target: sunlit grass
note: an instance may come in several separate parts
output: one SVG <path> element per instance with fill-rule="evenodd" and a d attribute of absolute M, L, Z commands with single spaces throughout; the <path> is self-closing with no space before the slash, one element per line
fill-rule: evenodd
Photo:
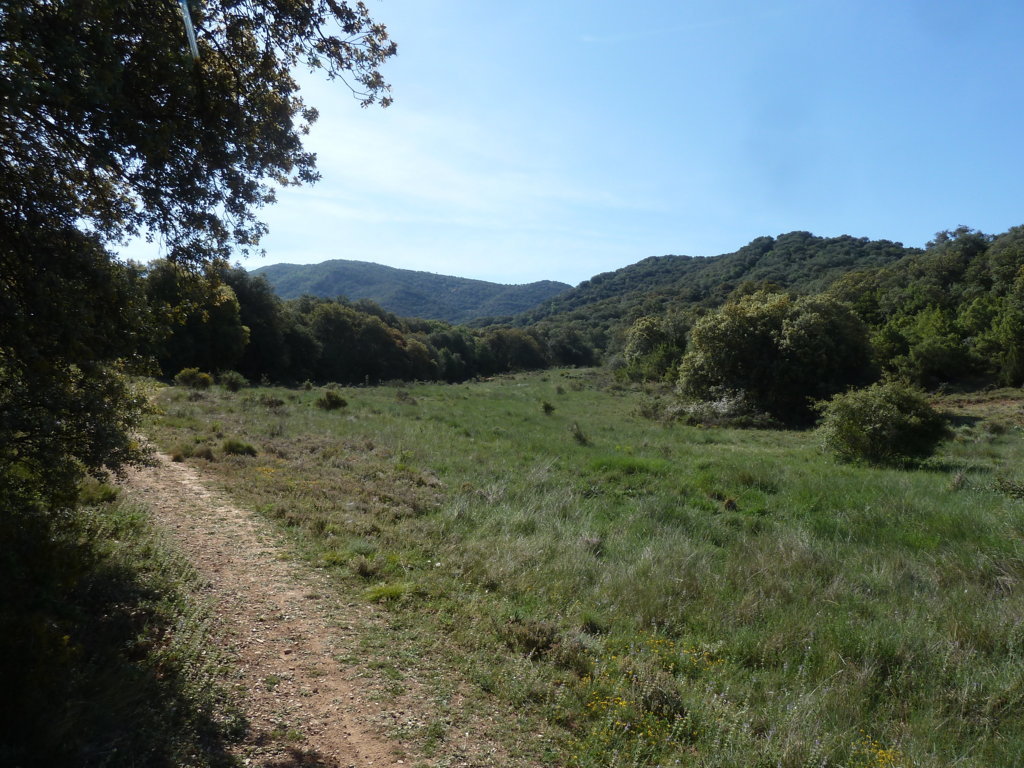
<path fill-rule="evenodd" d="M 606 385 L 596 373 L 569 371 L 504 377 L 470 384 L 341 389 L 347 407 L 329 411 L 315 406 L 324 390 L 212 392 L 195 401 L 176 389 L 161 394 L 166 414 L 152 429 L 165 446 L 211 447 L 215 461 L 197 460 L 245 502 L 288 527 L 313 560 L 335 572 L 348 598 L 380 602 L 402 625 L 415 626 L 422 646 L 443 646 L 458 675 L 528 717 L 546 718 L 559 735 L 551 761 L 580 765 L 1011 765 L 1024 750 L 1020 714 L 1024 505 L 1006 490 L 1021 482 L 1020 401 L 1006 395 L 993 404 L 957 402 L 963 416 L 955 439 L 919 470 L 874 469 L 833 463 L 822 454 L 813 433 L 706 429 L 655 422 L 640 416 L 644 394 Z M 257 456 L 223 454 L 225 438 L 253 444 Z"/>

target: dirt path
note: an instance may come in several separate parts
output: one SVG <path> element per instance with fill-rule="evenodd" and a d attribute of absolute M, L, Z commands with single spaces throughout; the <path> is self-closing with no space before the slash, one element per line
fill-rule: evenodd
<path fill-rule="evenodd" d="M 129 492 L 149 507 L 158 523 L 187 555 L 207 583 L 207 596 L 213 603 L 217 626 L 213 630 L 232 654 L 251 731 L 236 750 L 246 765 L 284 768 L 288 766 L 347 767 L 402 766 L 412 761 L 395 756 L 401 751 L 374 731 L 372 721 L 381 715 L 360 699 L 352 673 L 335 660 L 353 634 L 337 614 L 326 577 L 307 566 L 282 559 L 282 551 L 270 526 L 203 485 L 195 469 L 159 454 L 157 466 L 134 471 L 127 480 Z M 354 611 L 366 610 L 354 604 L 340 609 Z"/>

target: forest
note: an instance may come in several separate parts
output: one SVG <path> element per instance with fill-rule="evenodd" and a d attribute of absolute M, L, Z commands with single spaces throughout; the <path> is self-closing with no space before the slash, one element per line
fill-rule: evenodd
<path fill-rule="evenodd" d="M 920 387 L 1018 385 L 1024 380 L 1024 274 L 1024 227 L 992 236 L 965 227 L 940 233 L 922 250 L 884 241 L 818 237 L 802 232 L 761 238 L 731 254 L 708 258 L 666 257 L 645 260 L 613 273 L 599 276 L 523 315 L 458 327 L 441 321 L 398 317 L 366 299 L 277 298 L 266 279 L 219 261 L 198 274 L 165 261 L 130 269 L 140 308 L 152 331 L 137 352 L 155 361 L 164 378 L 191 367 L 215 374 L 235 370 L 251 381 L 370 383 L 391 380 L 459 381 L 500 372 L 604 363 L 625 380 L 677 382 L 691 396 L 709 396 L 714 389 L 751 393 L 758 406 L 782 419 L 808 420 L 807 402 L 889 376 Z M 774 403 L 770 394 L 751 391 L 775 381 L 793 402 Z"/>

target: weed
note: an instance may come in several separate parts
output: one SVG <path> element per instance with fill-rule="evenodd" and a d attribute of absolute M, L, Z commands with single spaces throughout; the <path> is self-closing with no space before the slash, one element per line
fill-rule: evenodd
<path fill-rule="evenodd" d="M 395 393 L 395 398 L 397 402 L 407 405 L 417 405 L 417 401 L 407 390 L 399 389 Z"/>
<path fill-rule="evenodd" d="M 95 506 L 101 504 L 109 504 L 113 502 L 118 498 L 119 492 L 118 488 L 107 483 L 93 478 L 89 478 L 80 483 L 78 491 L 78 503 L 84 506 Z"/>
<path fill-rule="evenodd" d="M 377 577 L 380 573 L 380 568 L 379 564 L 363 555 L 358 555 L 349 560 L 349 566 L 353 573 L 363 579 L 369 580 Z M 378 600 L 385 599 L 381 597 L 377 597 Z"/>
<path fill-rule="evenodd" d="M 364 593 L 364 597 L 371 602 L 386 602 L 399 601 L 419 593 L 420 589 L 417 585 L 411 582 L 392 582 L 378 585 L 368 588 Z"/>
<path fill-rule="evenodd" d="M 1024 499 L 1024 483 L 1018 482 L 1005 477 L 1000 477 L 995 480 L 994 485 L 995 490 L 1013 499 Z"/>
<path fill-rule="evenodd" d="M 190 450 L 189 455 L 196 458 L 200 458 L 211 462 L 215 461 L 215 456 L 212 450 L 209 446 L 199 446 Z"/>

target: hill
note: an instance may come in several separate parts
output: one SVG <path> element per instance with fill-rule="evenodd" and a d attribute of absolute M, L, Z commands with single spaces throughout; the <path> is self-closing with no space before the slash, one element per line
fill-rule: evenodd
<path fill-rule="evenodd" d="M 395 268 L 366 262 L 346 260 L 330 260 L 313 265 L 276 264 L 252 270 L 253 274 L 265 276 L 282 299 L 290 299 L 306 294 L 326 298 L 344 296 L 351 300 L 370 299 L 385 309 L 400 316 L 442 320 L 456 324 L 487 316 L 517 315 L 571 288 L 568 284 L 551 281 L 542 281 L 521 285 L 505 285 L 484 281 Z"/>
<path fill-rule="evenodd" d="M 523 326 L 544 322 L 559 325 L 569 323 L 602 337 L 610 330 L 632 322 L 641 316 L 664 313 L 670 305 L 677 308 L 687 305 L 716 306 L 724 302 L 730 293 L 744 283 L 769 283 L 801 293 L 820 293 L 847 272 L 889 265 L 908 255 L 921 252 L 896 242 L 844 236 L 830 238 L 818 237 L 808 232 L 796 231 L 774 237 L 760 237 L 732 253 L 706 257 L 671 255 L 648 258 L 616 271 L 601 274 L 507 321 Z"/>

